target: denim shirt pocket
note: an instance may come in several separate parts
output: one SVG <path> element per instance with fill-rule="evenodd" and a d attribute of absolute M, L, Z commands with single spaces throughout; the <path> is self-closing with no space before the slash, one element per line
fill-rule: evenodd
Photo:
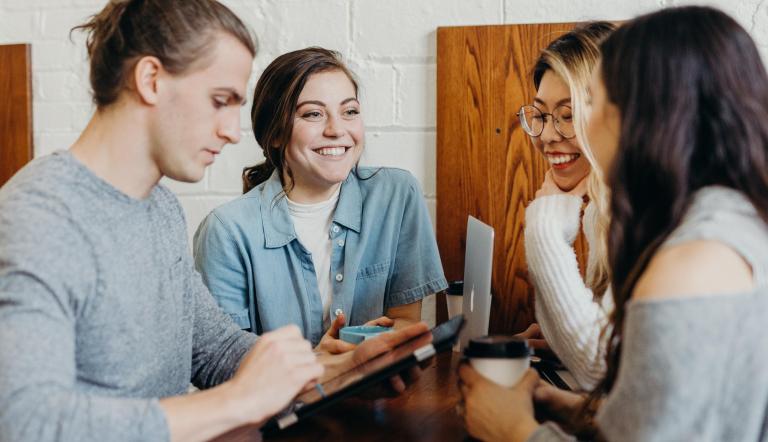
<path fill-rule="evenodd" d="M 242 329 L 251 329 L 251 322 L 249 316 L 249 308 L 244 308 L 246 309 L 241 309 L 237 311 L 230 311 L 226 312 L 229 317 Z"/>
<path fill-rule="evenodd" d="M 355 288 L 355 312 L 353 320 L 357 323 L 363 323 L 376 318 L 385 314 L 384 310 L 386 292 L 390 265 L 390 260 L 386 260 L 372 265 L 366 266 L 360 269 L 357 274 Z"/>
<path fill-rule="evenodd" d="M 369 279 L 379 279 L 383 276 L 386 276 L 388 273 L 390 261 L 387 260 L 382 262 L 364 267 L 358 271 L 357 276 L 358 281 Z"/>

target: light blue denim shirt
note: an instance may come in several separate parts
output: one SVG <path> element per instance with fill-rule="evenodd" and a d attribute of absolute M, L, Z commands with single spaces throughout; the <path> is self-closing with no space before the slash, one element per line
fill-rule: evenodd
<path fill-rule="evenodd" d="M 357 176 L 352 172 L 343 183 L 329 233 L 332 240 L 331 273 L 333 277 L 333 297 L 330 311 L 331 321 L 339 310 L 345 313 L 348 325 L 359 325 L 383 315 L 389 307 L 412 303 L 447 287 L 432 227 L 418 182 L 409 172 L 391 168 L 372 169 L 360 167 Z M 196 267 L 219 304 L 243 329 L 249 328 L 259 334 L 290 324 L 298 325 L 306 337 L 316 346 L 324 334 L 322 304 L 311 255 L 297 238 L 278 175 L 274 173 L 268 180 L 237 199 L 217 208 L 202 222 L 195 235 L 194 250 Z"/>

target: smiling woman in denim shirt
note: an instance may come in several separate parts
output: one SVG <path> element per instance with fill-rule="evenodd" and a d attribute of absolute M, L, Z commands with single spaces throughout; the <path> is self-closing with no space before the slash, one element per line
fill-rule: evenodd
<path fill-rule="evenodd" d="M 375 324 L 396 326 L 420 319 L 422 298 L 447 287 L 427 209 L 417 180 L 409 173 L 399 169 L 357 167 L 364 143 L 364 129 L 357 83 L 336 52 L 320 48 L 308 48 L 281 55 L 268 66 L 256 85 L 251 115 L 254 133 L 267 161 L 243 171 L 244 195 L 214 210 L 199 227 L 194 239 L 195 264 L 218 303 L 241 327 L 260 334 L 293 322 L 320 351 L 339 353 L 353 348 L 338 339 L 338 329 L 343 325 Z"/>

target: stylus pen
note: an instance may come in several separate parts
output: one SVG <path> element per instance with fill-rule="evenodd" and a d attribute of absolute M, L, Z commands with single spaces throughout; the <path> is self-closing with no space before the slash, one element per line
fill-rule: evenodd
<path fill-rule="evenodd" d="M 320 383 L 316 383 L 315 386 L 316 389 L 321 396 L 322 398 L 326 398 L 326 395 L 324 390 L 321 384 Z"/>

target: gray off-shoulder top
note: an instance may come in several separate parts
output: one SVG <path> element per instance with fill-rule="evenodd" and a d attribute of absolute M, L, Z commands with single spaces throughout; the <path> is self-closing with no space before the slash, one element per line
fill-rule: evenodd
<path fill-rule="evenodd" d="M 611 441 L 768 441 L 768 228 L 749 201 L 738 192 L 722 187 L 707 187 L 697 192 L 683 222 L 663 245 L 666 246 L 699 239 L 715 240 L 728 244 L 752 266 L 756 289 L 748 293 L 688 297 L 675 299 L 632 301 L 628 304 L 620 369 L 615 385 L 604 401 L 596 417 L 601 434 Z M 545 423 L 528 439 L 536 441 L 574 440 L 552 423 Z"/>

